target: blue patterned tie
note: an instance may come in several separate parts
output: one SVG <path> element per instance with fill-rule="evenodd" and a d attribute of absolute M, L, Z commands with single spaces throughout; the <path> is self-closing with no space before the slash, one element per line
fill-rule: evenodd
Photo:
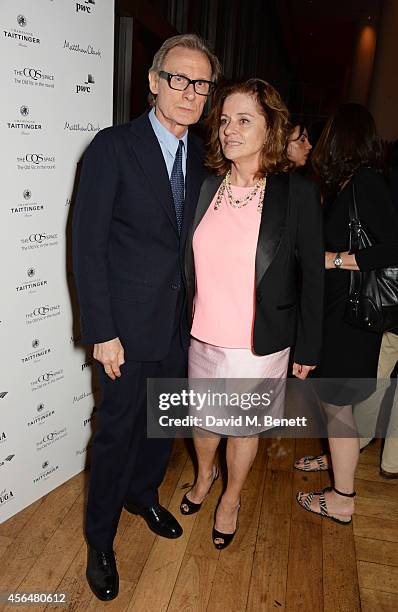
<path fill-rule="evenodd" d="M 182 161 L 183 149 L 184 143 L 180 139 L 174 162 L 170 178 L 170 181 L 173 197 L 176 215 L 178 232 L 181 233 L 183 219 L 184 199 L 185 195 L 184 182 L 184 177 L 182 169 Z"/>

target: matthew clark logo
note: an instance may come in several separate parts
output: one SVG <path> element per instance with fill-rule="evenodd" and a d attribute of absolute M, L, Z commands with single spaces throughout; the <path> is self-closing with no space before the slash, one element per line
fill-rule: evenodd
<path fill-rule="evenodd" d="M 23 191 L 22 196 L 25 202 L 20 201 L 17 205 L 10 208 L 11 215 L 14 215 L 24 217 L 31 217 L 35 214 L 40 212 L 44 210 L 45 208 L 44 204 L 36 201 L 32 201 L 32 192 L 29 187 Z"/>
<path fill-rule="evenodd" d="M 27 279 L 21 283 L 16 287 L 16 293 L 24 293 L 33 294 L 37 292 L 48 284 L 48 281 L 43 279 L 38 278 L 36 272 L 35 268 L 31 267 L 26 270 Z"/>
<path fill-rule="evenodd" d="M 82 0 L 78 1 L 74 0 L 75 7 L 76 13 L 85 14 L 91 14 L 95 6 L 96 2 L 96 0 Z"/>
<path fill-rule="evenodd" d="M 73 132 L 96 132 L 100 131 L 101 128 L 99 124 L 100 123 L 94 124 L 91 122 L 86 123 L 82 124 L 78 123 L 72 123 L 72 124 L 65 120 L 64 129 Z"/>
<path fill-rule="evenodd" d="M 33 87 L 46 87 L 54 90 L 55 82 L 55 77 L 53 74 L 49 74 L 44 70 L 39 68 L 28 66 L 26 66 L 22 68 L 15 68 L 13 71 L 13 80 L 14 84 L 19 85 L 25 85 Z"/>
<path fill-rule="evenodd" d="M 54 233 L 32 233 L 30 235 L 20 239 L 21 247 L 21 251 L 29 251 L 34 249 L 38 249 L 50 247 L 58 245 L 58 234 Z"/>
<path fill-rule="evenodd" d="M 16 16 L 15 25 L 19 27 L 11 27 L 8 29 L 3 29 L 3 34 L 6 39 L 10 41 L 13 40 L 17 42 L 18 46 L 26 47 L 38 45 L 40 44 L 40 39 L 37 35 L 32 32 L 29 32 L 28 23 L 28 19 L 24 14 L 20 14 Z"/>
<path fill-rule="evenodd" d="M 7 125 L 8 129 L 15 130 L 20 130 L 22 135 L 29 135 L 33 131 L 42 131 L 42 125 L 31 118 L 27 119 L 31 116 L 31 112 L 30 107 L 24 104 L 20 107 L 19 112 L 20 116 L 24 119 L 15 119 L 12 121 L 7 121 Z"/>
<path fill-rule="evenodd" d="M 24 170 L 55 170 L 56 166 L 55 164 L 56 160 L 55 156 L 51 154 L 47 154 L 40 152 L 30 152 L 17 156 L 16 160 L 17 164 L 17 170 L 23 171 Z"/>
<path fill-rule="evenodd" d="M 102 57 L 102 53 L 101 49 L 97 48 L 90 44 L 86 45 L 82 45 L 79 43 L 67 41 L 65 38 L 63 48 L 71 52 L 75 52 L 101 58 Z"/>

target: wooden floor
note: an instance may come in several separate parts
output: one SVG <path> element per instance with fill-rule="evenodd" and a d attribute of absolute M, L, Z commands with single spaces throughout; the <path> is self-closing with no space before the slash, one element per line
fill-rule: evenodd
<path fill-rule="evenodd" d="M 380 444 L 372 445 L 362 453 L 357 474 L 357 510 L 353 526 L 343 527 L 304 512 L 294 501 L 295 490 L 316 489 L 327 484 L 328 478 L 325 474 L 304 474 L 291 469 L 294 457 L 319 450 L 318 442 L 302 440 L 263 441 L 243 493 L 238 534 L 230 547 L 221 553 L 213 547 L 210 538 L 214 509 L 223 483 L 217 481 L 199 514 L 181 518 L 185 534 L 175 542 L 155 537 L 140 518 L 123 512 L 115 545 L 121 583 L 119 598 L 107 604 L 99 602 L 91 593 L 85 581 L 86 548 L 82 534 L 83 512 L 88 474 L 78 475 L 0 526 L 0 590 L 67 592 L 70 603 L 59 610 L 133 610 L 138 612 L 257 611 L 278 610 L 323 612 L 398 611 L 398 481 L 385 481 L 379 477 Z M 169 469 L 161 490 L 161 501 L 177 515 L 182 493 L 193 480 L 193 467 L 184 443 L 177 440 Z M 43 606 L 29 607 L 19 610 L 44 610 Z M 8 606 L 0 609 L 13 611 L 18 608 Z"/>

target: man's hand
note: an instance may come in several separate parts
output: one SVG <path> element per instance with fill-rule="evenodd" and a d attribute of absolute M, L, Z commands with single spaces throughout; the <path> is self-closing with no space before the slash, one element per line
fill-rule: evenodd
<path fill-rule="evenodd" d="M 109 341 L 98 343 L 94 345 L 93 355 L 95 359 L 101 363 L 104 367 L 105 372 L 112 380 L 116 380 L 116 378 L 121 376 L 120 366 L 125 363 L 124 356 L 124 349 L 118 337 Z"/>
<path fill-rule="evenodd" d="M 316 368 L 316 366 L 309 366 L 301 364 L 294 362 L 293 365 L 292 371 L 293 375 L 302 380 L 306 379 L 310 371 Z"/>

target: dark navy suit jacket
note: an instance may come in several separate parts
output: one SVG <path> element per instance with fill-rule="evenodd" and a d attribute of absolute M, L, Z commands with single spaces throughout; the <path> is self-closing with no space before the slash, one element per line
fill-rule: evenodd
<path fill-rule="evenodd" d="M 73 222 L 73 261 L 80 306 L 82 340 L 86 343 L 98 343 L 119 337 L 125 349 L 125 358 L 142 361 L 161 360 L 167 355 L 176 323 L 176 309 L 185 295 L 182 270 L 183 254 L 188 228 L 192 222 L 201 185 L 205 175 L 203 164 L 204 151 L 200 139 L 190 133 L 188 139 L 186 181 L 186 193 L 183 228 L 179 237 L 169 178 L 161 149 L 146 113 L 128 124 L 104 129 L 97 134 L 85 153 Z M 189 338 L 186 316 L 180 316 L 183 342 L 187 347 Z"/>

